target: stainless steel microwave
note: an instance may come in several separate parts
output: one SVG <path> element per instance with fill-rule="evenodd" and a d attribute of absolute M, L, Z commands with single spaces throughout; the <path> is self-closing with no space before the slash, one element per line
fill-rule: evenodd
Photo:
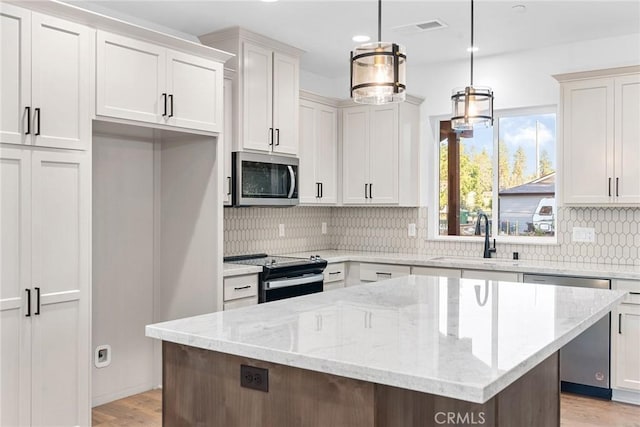
<path fill-rule="evenodd" d="M 298 187 L 298 172 L 299 162 L 298 158 L 246 152 L 233 152 L 233 206 L 291 206 L 299 204 Z"/>

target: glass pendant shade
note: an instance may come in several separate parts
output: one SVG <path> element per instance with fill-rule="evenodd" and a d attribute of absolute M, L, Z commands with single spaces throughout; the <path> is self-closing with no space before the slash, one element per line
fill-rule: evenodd
<path fill-rule="evenodd" d="M 490 87 L 479 87 L 467 86 L 467 87 L 454 89 L 451 97 L 452 103 L 452 113 L 451 124 L 453 130 L 460 131 L 472 130 L 476 126 L 483 126 L 488 127 L 493 124 L 493 93 Z"/>
<path fill-rule="evenodd" d="M 351 97 L 356 103 L 371 104 L 381 104 L 403 102 L 406 97 L 406 59 L 405 48 L 398 44 L 382 42 L 375 42 L 362 45 L 351 52 Z"/>

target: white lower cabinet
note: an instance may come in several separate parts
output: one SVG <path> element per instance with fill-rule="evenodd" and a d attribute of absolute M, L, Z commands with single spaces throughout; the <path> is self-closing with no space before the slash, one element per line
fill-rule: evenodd
<path fill-rule="evenodd" d="M 403 265 L 368 263 L 360 263 L 360 282 L 372 282 L 394 278 L 406 276 L 410 274 L 411 267 Z"/>
<path fill-rule="evenodd" d="M 0 425 L 38 426 L 51 425 L 90 425 L 89 383 L 90 361 L 89 313 L 90 253 L 90 193 L 89 159 L 86 153 L 9 147 L 0 145 L 0 234 L 1 238 L 0 265 L 0 340 Z"/>
<path fill-rule="evenodd" d="M 640 392 L 640 282 L 623 280 L 614 280 L 612 288 L 620 290 L 624 290 L 630 292 L 626 298 L 612 314 L 612 386 L 615 400 L 625 400 L 616 398 L 616 388 L 625 391 Z M 634 403 L 640 404 L 640 394 L 637 394 Z"/>
<path fill-rule="evenodd" d="M 335 263 L 333 264 L 328 264 L 324 271 L 324 279 L 323 290 L 326 291 L 337 289 L 345 287 L 346 271 L 346 263 Z"/>
<path fill-rule="evenodd" d="M 224 310 L 228 310 L 246 306 L 258 304 L 258 274 L 250 274 L 246 275 L 224 277 Z"/>
<path fill-rule="evenodd" d="M 411 267 L 411 275 L 432 276 L 444 277 L 451 278 L 461 278 L 461 270 L 455 269 L 435 267 Z"/>
<path fill-rule="evenodd" d="M 520 282 L 520 274 L 515 272 L 498 271 L 490 270 L 462 270 L 461 277 L 465 279 L 490 280 L 498 281 L 513 282 Z"/>

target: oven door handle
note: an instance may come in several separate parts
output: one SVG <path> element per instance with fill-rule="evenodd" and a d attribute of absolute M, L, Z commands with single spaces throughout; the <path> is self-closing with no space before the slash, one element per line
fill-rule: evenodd
<path fill-rule="evenodd" d="M 296 179 L 294 171 L 292 166 L 288 165 L 287 167 L 289 172 L 291 183 L 288 195 L 288 198 L 291 199 L 295 190 L 296 184 Z"/>
<path fill-rule="evenodd" d="M 313 283 L 319 282 L 323 281 L 324 277 L 322 273 L 318 274 L 315 274 L 300 276 L 301 277 L 276 279 L 264 282 L 264 288 L 268 290 L 269 289 L 284 288 L 282 287 L 296 286 Z"/>

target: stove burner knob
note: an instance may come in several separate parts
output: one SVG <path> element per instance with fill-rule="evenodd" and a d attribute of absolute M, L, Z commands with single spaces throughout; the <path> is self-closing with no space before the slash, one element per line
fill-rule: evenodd
<path fill-rule="evenodd" d="M 276 259 L 272 259 L 270 263 L 272 265 L 276 264 L 277 263 Z"/>
<path fill-rule="evenodd" d="M 311 261 L 315 261 L 316 260 L 316 256 L 312 255 L 311 254 L 310 259 Z"/>

